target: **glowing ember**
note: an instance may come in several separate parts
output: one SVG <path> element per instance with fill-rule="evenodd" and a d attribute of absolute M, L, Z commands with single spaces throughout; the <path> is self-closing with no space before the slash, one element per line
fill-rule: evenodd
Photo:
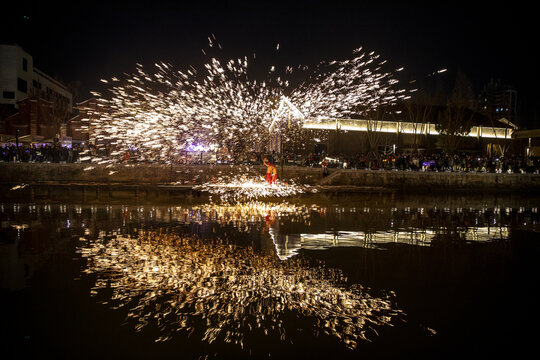
<path fill-rule="evenodd" d="M 210 194 L 217 195 L 221 201 L 228 202 L 232 202 L 262 198 L 273 197 L 285 197 L 292 196 L 313 190 L 307 185 L 299 186 L 301 185 L 290 184 L 278 181 L 270 184 L 261 177 L 259 178 L 255 177 L 249 178 L 246 176 L 238 176 L 231 179 L 221 178 L 213 182 L 206 183 L 195 188 L 200 190 L 209 192 Z"/>

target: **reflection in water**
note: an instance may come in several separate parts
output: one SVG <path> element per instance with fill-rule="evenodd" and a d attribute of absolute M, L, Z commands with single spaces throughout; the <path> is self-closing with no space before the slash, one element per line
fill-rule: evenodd
<path fill-rule="evenodd" d="M 273 231 L 270 231 L 278 255 L 280 259 L 287 259 L 297 254 L 300 249 L 319 250 L 323 250 L 332 247 L 363 247 L 371 249 L 385 249 L 385 245 L 398 243 L 403 244 L 421 246 L 429 246 L 442 234 L 453 234 L 449 229 L 409 229 L 408 230 L 396 231 L 363 232 L 355 231 L 339 231 L 317 234 L 281 235 Z M 461 240 L 469 242 L 472 241 L 477 242 L 490 241 L 509 238 L 509 231 L 508 227 L 501 226 L 496 228 L 490 227 L 482 227 L 464 228 L 456 229 L 453 235 Z"/>
<path fill-rule="evenodd" d="M 230 204 L 215 204 L 211 203 L 193 207 L 192 209 L 206 215 L 205 218 L 211 221 L 214 221 L 220 224 L 234 223 L 240 229 L 245 228 L 250 224 L 264 222 L 268 222 L 270 218 L 280 217 L 280 218 L 293 216 L 295 221 L 308 220 L 311 211 L 317 209 L 316 205 L 311 206 L 292 204 L 285 202 L 277 203 L 254 201 Z"/>
<path fill-rule="evenodd" d="M 207 204 L 193 208 L 206 216 L 199 217 L 222 224 L 234 224 L 240 231 L 248 229 L 250 224 L 264 222 L 265 229 L 271 237 L 279 258 L 285 260 L 297 254 L 300 249 L 318 250 L 339 246 L 350 246 L 374 249 L 384 249 L 385 244 L 399 243 L 408 245 L 429 246 L 442 235 L 449 235 L 466 242 L 480 242 L 509 238 L 509 227 L 501 224 L 500 214 L 502 209 L 466 209 L 458 208 L 426 209 L 422 208 L 414 209 L 407 208 L 399 210 L 395 208 L 385 209 L 358 208 L 353 207 L 347 209 L 300 205 L 285 203 L 254 202 L 230 204 Z M 329 218 L 333 212 L 332 223 L 344 217 L 355 217 L 368 215 L 375 211 L 375 216 L 385 221 L 383 229 L 372 226 L 375 224 L 367 224 L 367 231 L 358 231 L 339 229 L 317 233 L 291 233 L 280 228 L 279 223 L 285 221 L 310 224 L 315 213 L 319 218 Z M 455 222 L 455 218 L 470 218 L 468 226 L 447 226 Z M 513 209 L 507 208 L 502 210 L 508 215 Z M 519 208 L 518 212 L 522 213 L 526 210 Z M 536 220 L 531 220 L 532 225 L 536 225 Z M 394 228 L 395 223 L 399 223 L 400 227 Z M 536 209 L 532 209 L 532 213 L 536 214 Z M 408 219 L 405 224 L 402 219 Z M 310 230 L 309 225 L 305 230 Z"/>
<path fill-rule="evenodd" d="M 405 316 L 400 310 L 392 308 L 393 293 L 382 299 L 371 295 L 360 285 L 346 286 L 346 280 L 340 270 L 326 267 L 321 263 L 312 266 L 299 258 L 284 262 L 273 256 L 260 254 L 249 247 L 241 247 L 218 239 L 205 240 L 192 236 L 182 236 L 166 232 L 140 231 L 136 237 L 118 235 L 98 237 L 95 241 L 81 238 L 79 251 L 89 262 L 85 273 L 98 275 L 92 293 L 96 295 L 110 290 L 113 294 L 104 301 L 114 307 L 129 307 L 128 319 L 136 321 L 135 328 L 139 331 L 151 323 L 159 328 L 162 335 L 155 341 L 164 341 L 177 331 L 200 335 L 202 340 L 212 343 L 217 340 L 244 346 L 250 334 L 261 332 L 279 337 L 282 341 L 289 340 L 287 333 L 295 330 L 285 317 L 286 312 L 313 319 L 310 328 L 315 336 L 325 334 L 335 337 L 351 348 L 355 348 L 358 342 L 376 334 L 375 327 L 390 324 L 393 318 Z"/>
<path fill-rule="evenodd" d="M 321 202 L 278 203 L 258 201 L 230 204 L 212 204 L 171 206 L 30 204 L 0 204 L 0 285 L 2 289 L 18 290 L 36 285 L 29 281 L 46 264 L 61 268 L 43 283 L 48 295 L 59 274 L 76 264 L 74 276 L 85 303 L 90 290 L 93 300 L 118 310 L 113 313 L 125 315 L 127 324 L 159 342 L 174 339 L 166 344 L 175 347 L 178 341 L 202 340 L 210 348 L 226 347 L 250 350 L 261 344 L 297 344 L 304 335 L 308 344 L 338 342 L 338 349 L 363 348 L 365 338 L 376 344 L 388 344 L 388 333 L 396 331 L 397 337 L 421 323 L 422 338 L 427 325 L 427 336 L 455 331 L 459 340 L 469 311 L 480 312 L 492 300 L 504 305 L 498 281 L 513 272 L 515 278 L 528 280 L 530 273 L 518 272 L 508 264 L 528 263 L 516 255 L 523 244 L 522 235 L 540 233 L 538 207 L 516 205 L 510 202 L 508 206 L 464 206 L 468 202 L 426 206 L 395 205 L 392 201 L 370 203 L 362 200 L 343 206 Z M 463 299 L 465 313 L 454 330 L 436 319 L 443 313 L 453 320 L 462 309 L 456 299 Z M 471 311 L 471 296 L 490 286 L 492 290 L 480 298 L 479 307 Z M 362 247 L 361 251 L 323 250 L 333 247 Z M 397 260 L 404 261 L 394 274 L 386 267 Z M 57 254 L 65 251 L 67 261 L 63 267 Z M 470 247 L 486 264 L 476 256 L 464 256 Z M 103 327 L 119 325 L 105 320 Z M 485 279 L 491 279 L 492 284 L 484 285 Z M 530 251 L 532 265 L 535 251 Z M 83 268 L 85 276 L 81 276 L 79 265 Z M 439 266 L 449 261 L 452 266 Z M 74 247 L 80 255 L 73 256 Z M 436 309 L 432 317 L 428 311 Z"/>

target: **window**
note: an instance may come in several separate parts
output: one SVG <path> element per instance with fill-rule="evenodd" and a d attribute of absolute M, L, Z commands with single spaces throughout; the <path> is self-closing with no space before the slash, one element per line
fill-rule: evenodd
<path fill-rule="evenodd" d="M 27 93 L 27 81 L 23 79 L 19 78 L 17 78 L 17 89 L 22 92 Z"/>
<path fill-rule="evenodd" d="M 6 99 L 15 99 L 15 92 L 13 91 L 3 91 L 3 98 Z"/>
<path fill-rule="evenodd" d="M 27 59 L 23 57 L 22 61 L 22 65 L 23 71 L 27 72 L 25 71 L 27 71 L 28 63 Z"/>

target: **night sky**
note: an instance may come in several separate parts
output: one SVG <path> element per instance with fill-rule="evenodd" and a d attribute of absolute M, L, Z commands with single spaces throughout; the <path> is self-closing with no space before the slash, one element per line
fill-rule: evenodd
<path fill-rule="evenodd" d="M 88 92 L 101 86 L 98 80 L 134 71 L 137 62 L 150 67 L 157 62 L 164 61 L 184 69 L 191 65 L 198 67 L 206 60 L 200 49 L 207 49 L 209 35 L 214 34 L 223 48 L 223 59 L 256 55 L 258 64 L 281 65 L 315 64 L 323 60 L 344 59 L 351 56 L 352 50 L 359 47 L 378 53 L 397 68 L 404 67 L 406 78 L 430 81 L 428 74 L 445 67 L 449 72 L 437 76 L 451 89 L 457 72 L 461 72 L 469 78 L 476 93 L 492 78 L 517 89 L 523 126 L 540 127 L 538 119 L 538 55 L 534 54 L 537 46 L 536 11 L 518 2 L 510 2 L 513 7 L 505 8 L 493 4 L 482 7 L 476 2 L 456 2 L 446 5 L 420 6 L 387 4 L 369 5 L 361 1 L 236 1 L 114 2 L 87 1 L 60 4 L 53 2 L 28 2 L 18 5 L 2 5 L 1 43 L 17 43 L 33 56 L 35 67 L 67 83 L 80 82 L 79 94 L 74 101 L 81 101 L 90 96 Z"/>

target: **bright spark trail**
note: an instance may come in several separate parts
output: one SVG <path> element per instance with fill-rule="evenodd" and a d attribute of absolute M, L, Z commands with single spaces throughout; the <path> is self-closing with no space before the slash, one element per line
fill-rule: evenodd
<path fill-rule="evenodd" d="M 267 79 L 257 81 L 250 73 L 251 66 L 247 56 L 222 62 L 216 57 L 211 57 L 201 70 L 191 66 L 186 70 L 176 70 L 171 64 L 155 63 L 155 73 L 147 73 L 142 65 L 137 65 L 135 73 L 102 81 L 109 85 L 108 94 L 93 92 L 103 110 L 99 118 L 90 123 L 94 141 L 99 148 L 104 148 L 107 144 L 114 149 L 108 156 L 117 157 L 128 149 L 136 149 L 145 161 L 172 161 L 175 155 L 191 146 L 200 144 L 211 145 L 230 154 L 240 154 L 255 148 L 262 149 L 269 139 L 269 130 L 276 119 L 288 119 L 287 127 L 301 129 L 303 119 L 327 117 L 338 118 L 349 117 L 353 114 L 364 114 L 386 104 L 393 104 L 409 97 L 407 91 L 398 88 L 398 81 L 393 74 L 402 70 L 385 71 L 389 64 L 374 52 L 366 53 L 360 48 L 353 51 L 354 58 L 341 61 L 320 62 L 313 70 L 305 66 L 287 66 L 281 70 L 272 65 L 268 71 Z M 297 71 L 305 80 L 295 86 L 291 84 Z M 216 46 L 215 38 L 210 37 L 210 50 Z M 278 106 L 285 101 L 289 107 Z"/>
<path fill-rule="evenodd" d="M 232 178 L 221 178 L 216 181 L 203 184 L 195 188 L 217 196 L 222 203 L 235 203 L 264 198 L 288 197 L 297 195 L 306 192 L 317 192 L 308 186 L 303 186 L 281 182 L 276 182 L 270 185 L 265 182 L 263 178 L 251 177 L 242 175 Z"/>

